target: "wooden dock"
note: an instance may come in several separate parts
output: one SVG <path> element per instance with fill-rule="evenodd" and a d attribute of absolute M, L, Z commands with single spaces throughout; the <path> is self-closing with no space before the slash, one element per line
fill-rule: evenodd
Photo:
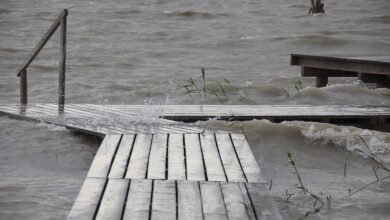
<path fill-rule="evenodd" d="M 308 77 L 316 77 L 316 87 L 323 87 L 327 85 L 328 81 L 328 77 L 357 77 L 364 82 L 369 83 L 375 83 L 379 87 L 390 87 L 390 56 L 367 56 L 335 55 L 334 56 L 328 55 L 323 56 L 319 55 L 295 54 L 291 54 L 291 65 L 296 65 L 301 66 L 301 76 Z"/>

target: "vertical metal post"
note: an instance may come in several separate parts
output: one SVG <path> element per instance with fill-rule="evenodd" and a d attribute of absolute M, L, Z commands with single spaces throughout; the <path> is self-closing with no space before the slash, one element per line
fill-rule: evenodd
<path fill-rule="evenodd" d="M 27 104 L 27 71 L 24 69 L 20 71 L 20 96 L 21 104 Z"/>
<path fill-rule="evenodd" d="M 66 38 L 67 18 L 68 12 L 66 8 L 64 11 L 65 13 L 60 23 L 60 51 L 61 55 L 59 67 L 59 91 L 58 108 L 59 112 L 64 110 L 65 98 L 65 80 L 66 60 Z"/>

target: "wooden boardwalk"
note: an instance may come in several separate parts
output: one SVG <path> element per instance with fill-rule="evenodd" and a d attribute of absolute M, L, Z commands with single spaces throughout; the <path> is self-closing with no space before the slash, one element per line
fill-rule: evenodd
<path fill-rule="evenodd" d="M 282 219 L 277 207 L 267 189 L 259 168 L 245 137 L 241 134 L 169 134 L 158 133 L 152 134 L 106 135 L 93 161 L 89 172 L 76 201 L 67 219 L 241 219 Z"/>
<path fill-rule="evenodd" d="M 104 105 L 82 104 L 72 104 L 66 105 L 65 112 L 60 114 L 56 104 L 36 104 L 20 105 L 17 104 L 13 105 L 0 105 L 0 113 L 19 119 L 42 121 L 68 127 L 70 129 L 76 130 L 97 135 L 135 133 L 139 132 L 154 133 L 200 133 L 204 130 L 192 124 L 176 122 L 171 120 L 190 122 L 215 118 L 222 120 L 242 120 L 267 119 L 276 122 L 280 122 L 284 120 L 292 120 L 313 121 L 329 123 L 351 125 L 365 128 L 386 130 L 389 126 L 390 112 L 390 107 L 386 106 L 342 106 L 336 105 L 330 106 L 290 105 Z"/>

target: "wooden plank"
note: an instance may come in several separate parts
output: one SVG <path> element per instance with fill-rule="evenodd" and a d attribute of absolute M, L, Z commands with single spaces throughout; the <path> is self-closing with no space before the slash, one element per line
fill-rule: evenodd
<path fill-rule="evenodd" d="M 119 144 L 121 137 L 121 135 L 106 135 L 95 156 L 89 171 L 87 177 L 98 177 L 103 178 L 107 177 L 117 148 Z"/>
<path fill-rule="evenodd" d="M 202 205 L 204 217 L 205 220 L 221 220 L 228 219 L 226 211 L 222 194 L 219 182 L 200 182 L 200 187 L 202 199 Z"/>
<path fill-rule="evenodd" d="M 126 178 L 145 178 L 147 173 L 147 169 L 148 163 L 151 144 L 153 136 L 152 134 L 138 134 L 135 140 L 131 157 L 128 165 L 126 174 Z"/>
<path fill-rule="evenodd" d="M 245 183 L 238 183 L 241 191 L 242 197 L 246 210 L 246 212 L 250 220 L 256 220 L 256 218 L 249 195 L 246 188 Z"/>
<path fill-rule="evenodd" d="M 248 182 L 266 182 L 262 176 L 261 171 L 252 152 L 248 143 L 244 135 L 242 134 L 231 134 L 231 136 L 236 152 L 241 164 L 243 170 L 245 174 L 246 178 Z"/>
<path fill-rule="evenodd" d="M 226 181 L 226 178 L 219 153 L 216 144 L 214 136 L 214 134 L 211 134 L 207 133 L 209 134 L 200 135 L 201 145 L 202 150 L 206 168 L 207 180 L 210 181 Z"/>
<path fill-rule="evenodd" d="M 76 200 L 72 208 L 68 217 L 68 220 L 92 219 L 94 218 L 97 207 L 100 202 L 100 199 L 103 193 L 104 187 L 105 187 L 106 179 L 98 178 L 87 178 L 84 183 Z"/>
<path fill-rule="evenodd" d="M 150 155 L 149 162 L 148 170 L 148 174 L 147 178 L 150 179 L 166 179 L 166 166 L 167 148 L 168 134 L 155 134 L 153 138 Z"/>
<path fill-rule="evenodd" d="M 185 134 L 184 138 L 185 138 L 186 155 L 187 173 L 187 179 L 190 180 L 205 180 L 205 172 L 202 153 L 199 138 L 199 134 Z"/>
<path fill-rule="evenodd" d="M 236 153 L 229 134 L 216 134 L 216 138 L 217 144 L 222 161 L 226 174 L 228 181 L 235 182 L 247 182 L 239 161 L 238 160 Z"/>
<path fill-rule="evenodd" d="M 240 220 L 244 220 L 249 219 L 249 218 L 242 195 L 240 188 L 238 184 L 239 183 L 220 183 L 222 191 L 226 209 L 229 220 L 233 220 L 235 219 Z"/>
<path fill-rule="evenodd" d="M 180 220 L 195 219 L 193 220 L 199 219 L 203 219 L 202 205 L 200 193 L 199 182 L 195 181 L 177 181 L 178 195 L 178 219 Z"/>
<path fill-rule="evenodd" d="M 251 199 L 255 214 L 256 214 L 257 219 L 265 219 L 282 220 L 282 217 L 272 197 L 269 193 L 269 191 L 268 191 L 263 183 L 247 183 L 246 186 L 247 186 L 247 190 Z"/>
<path fill-rule="evenodd" d="M 184 149 L 183 134 L 170 134 L 169 136 L 168 151 L 168 179 L 175 180 L 185 180 L 186 178 L 185 166 Z"/>
<path fill-rule="evenodd" d="M 175 181 L 165 180 L 154 180 L 154 186 L 153 191 L 151 219 L 156 219 L 161 220 L 168 219 L 166 220 L 176 219 L 176 185 Z"/>
<path fill-rule="evenodd" d="M 129 134 L 127 135 L 123 135 L 114 160 L 109 174 L 109 178 L 123 178 L 125 175 L 127 169 L 128 159 L 129 161 L 131 151 L 133 147 L 133 144 L 135 136 L 134 134 Z"/>
<path fill-rule="evenodd" d="M 98 220 L 118 220 L 122 219 L 122 214 L 124 207 L 125 202 L 129 183 L 129 180 L 125 179 L 109 179 L 98 210 L 96 218 Z"/>
<path fill-rule="evenodd" d="M 124 212 L 123 219 L 130 220 L 148 220 L 150 211 L 151 204 L 152 188 L 152 180 L 138 179 L 132 179 L 131 181 L 126 204 Z"/>

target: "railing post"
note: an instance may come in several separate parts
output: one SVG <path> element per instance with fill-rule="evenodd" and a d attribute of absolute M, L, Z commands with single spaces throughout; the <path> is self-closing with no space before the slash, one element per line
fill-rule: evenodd
<path fill-rule="evenodd" d="M 65 80 L 66 60 L 66 38 L 67 18 L 68 13 L 67 9 L 65 9 L 63 18 L 61 19 L 60 26 L 60 50 L 61 56 L 59 66 L 59 91 L 58 104 L 58 108 L 59 112 L 64 110 L 65 98 Z"/>
<path fill-rule="evenodd" d="M 22 105 L 27 104 L 27 71 L 24 69 L 19 72 L 20 76 L 20 99 Z"/>

